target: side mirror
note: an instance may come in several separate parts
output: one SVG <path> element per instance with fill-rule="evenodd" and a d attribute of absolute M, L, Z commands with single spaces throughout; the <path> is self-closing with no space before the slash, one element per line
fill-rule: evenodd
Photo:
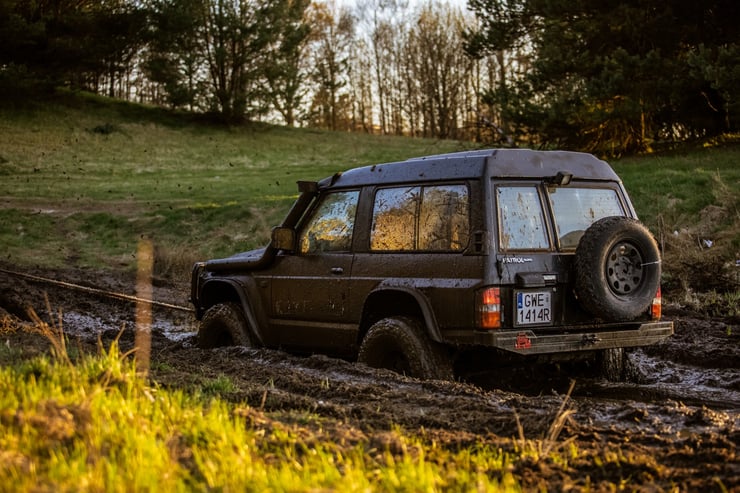
<path fill-rule="evenodd" d="M 295 232 L 292 228 L 284 227 L 276 227 L 272 229 L 271 238 L 271 247 L 282 250 L 293 251 L 295 248 Z"/>

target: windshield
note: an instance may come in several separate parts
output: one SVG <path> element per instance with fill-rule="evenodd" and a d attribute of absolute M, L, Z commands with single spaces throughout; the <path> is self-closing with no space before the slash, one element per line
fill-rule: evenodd
<path fill-rule="evenodd" d="M 596 221 L 607 216 L 625 216 L 624 212 L 615 189 L 563 187 L 549 187 L 548 194 L 554 215 L 555 225 L 561 249 L 575 249 L 583 233 Z"/>

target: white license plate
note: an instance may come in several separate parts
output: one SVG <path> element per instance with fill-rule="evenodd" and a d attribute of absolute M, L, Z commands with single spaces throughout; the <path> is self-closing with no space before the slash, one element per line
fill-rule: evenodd
<path fill-rule="evenodd" d="M 552 323 L 551 291 L 540 291 L 536 292 L 516 292 L 517 308 L 517 325 L 527 325 L 548 324 Z"/>

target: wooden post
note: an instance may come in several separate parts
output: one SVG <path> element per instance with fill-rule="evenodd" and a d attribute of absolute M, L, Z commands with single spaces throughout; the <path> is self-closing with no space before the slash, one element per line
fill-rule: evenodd
<path fill-rule="evenodd" d="M 136 305 L 136 314 L 135 355 L 138 372 L 147 375 L 150 367 L 151 337 L 152 309 L 151 301 L 152 297 L 153 246 L 150 239 L 141 239 L 138 244 L 137 255 L 137 270 L 136 293 L 138 299 Z"/>

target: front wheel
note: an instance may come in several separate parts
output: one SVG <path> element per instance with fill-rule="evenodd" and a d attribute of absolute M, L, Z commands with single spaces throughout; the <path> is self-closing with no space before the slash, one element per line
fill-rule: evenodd
<path fill-rule="evenodd" d="M 221 303 L 213 306 L 206 311 L 200 324 L 198 335 L 198 346 L 202 348 L 210 348 L 228 346 L 236 346 L 255 347 L 250 335 L 247 323 L 240 305 L 236 303 Z"/>
<path fill-rule="evenodd" d="M 389 369 L 399 373 L 422 379 L 452 380 L 454 376 L 450 358 L 444 346 L 428 338 L 417 319 L 406 317 L 394 317 L 380 320 L 371 326 L 361 344 L 358 356 L 358 361 L 372 367 Z"/>

